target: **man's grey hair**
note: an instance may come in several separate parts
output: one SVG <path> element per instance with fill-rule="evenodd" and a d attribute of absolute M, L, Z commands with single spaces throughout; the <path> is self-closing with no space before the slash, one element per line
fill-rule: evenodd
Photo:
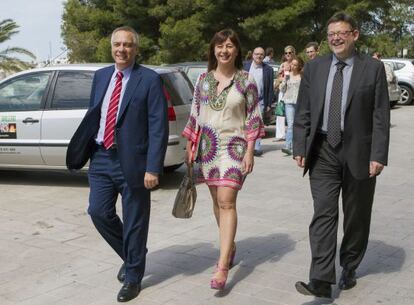
<path fill-rule="evenodd" d="M 122 26 L 120 27 L 119 27 L 114 30 L 113 31 L 111 35 L 111 45 L 113 42 L 113 38 L 115 33 L 120 31 L 124 31 L 129 32 L 133 34 L 133 42 L 137 47 L 139 43 L 139 36 L 138 34 L 132 27 L 128 26 Z"/>

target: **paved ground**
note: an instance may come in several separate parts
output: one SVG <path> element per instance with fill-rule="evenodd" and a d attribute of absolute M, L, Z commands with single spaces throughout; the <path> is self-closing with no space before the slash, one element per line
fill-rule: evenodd
<path fill-rule="evenodd" d="M 298 294 L 293 286 L 296 280 L 307 280 L 310 257 L 307 228 L 312 214 L 312 206 L 307 178 L 303 178 L 291 159 L 280 152 L 281 144 L 272 142 L 272 138 L 264 139 L 265 155 L 257 159 L 254 173 L 248 178 L 238 200 L 239 224 L 237 239 L 237 265 L 231 270 L 228 288 L 222 294 L 209 289 L 209 282 L 217 256 L 217 233 L 206 186 L 198 185 L 198 200 L 193 218 L 189 220 L 174 219 L 171 215 L 172 204 L 183 170 L 164 176 L 161 188 L 154 192 L 149 241 L 148 266 L 140 297 L 128 304 L 159 305 L 193 305 L 216 304 L 265 305 L 269 304 L 306 305 L 328 304 L 347 305 L 412 305 L 414 301 L 414 184 L 413 180 L 414 162 L 413 124 L 414 106 L 394 109 L 392 115 L 390 165 L 379 178 L 374 206 L 371 238 L 366 256 L 357 274 L 359 283 L 354 289 L 344 292 L 335 289 L 333 302 L 323 302 Z M 101 305 L 116 304 L 116 295 L 120 287 L 115 277 L 121 261 L 96 233 L 85 211 L 88 197 L 87 178 L 53 173 L 0 172 L 0 305 Z"/>

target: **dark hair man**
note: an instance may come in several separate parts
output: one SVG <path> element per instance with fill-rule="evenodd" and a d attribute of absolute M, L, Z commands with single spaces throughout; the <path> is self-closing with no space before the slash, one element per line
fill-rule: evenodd
<path fill-rule="evenodd" d="M 319 53 L 319 46 L 317 42 L 309 42 L 305 47 L 305 51 L 308 58 L 310 60 L 314 59 Z"/>
<path fill-rule="evenodd" d="M 371 215 L 376 179 L 387 163 L 388 155 L 390 118 L 388 93 L 384 65 L 379 61 L 357 53 L 354 45 L 360 36 L 355 21 L 347 14 L 337 13 L 327 21 L 327 37 L 329 46 L 333 54 L 318 57 L 306 64 L 298 96 L 298 109 L 295 117 L 293 141 L 293 154 L 298 166 L 304 168 L 304 175 L 309 169 L 310 183 L 314 206 L 314 214 L 309 229 L 312 258 L 309 283 L 297 282 L 296 289 L 303 294 L 331 298 L 331 285 L 336 283 L 335 265 L 338 221 L 338 200 L 341 192 L 344 217 L 343 229 L 344 233 L 340 249 L 340 264 L 342 271 L 338 288 L 345 290 L 356 286 L 356 271 L 365 253 L 368 241 Z"/>

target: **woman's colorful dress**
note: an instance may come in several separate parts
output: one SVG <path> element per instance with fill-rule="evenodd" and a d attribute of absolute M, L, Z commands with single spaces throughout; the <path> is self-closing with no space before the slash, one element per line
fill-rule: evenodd
<path fill-rule="evenodd" d="M 242 173 L 242 161 L 246 151 L 248 141 L 253 141 L 264 136 L 264 127 L 260 112 L 257 87 L 253 79 L 244 71 L 237 71 L 230 85 L 217 96 L 217 88 L 218 82 L 214 77 L 213 71 L 200 75 L 195 87 L 193 103 L 189 120 L 183 132 L 183 136 L 193 142 L 197 141 L 196 128 L 198 124 L 201 135 L 196 163 L 200 164 L 198 176 L 198 182 L 205 182 L 210 186 L 224 186 L 236 189 L 241 189 L 245 177 Z"/>

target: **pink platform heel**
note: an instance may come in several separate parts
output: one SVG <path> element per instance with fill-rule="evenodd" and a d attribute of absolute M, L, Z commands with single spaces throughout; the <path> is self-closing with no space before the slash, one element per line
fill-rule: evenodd
<path fill-rule="evenodd" d="M 229 268 L 220 267 L 219 265 L 216 265 L 216 269 L 215 273 L 216 273 L 220 271 L 225 275 L 225 279 L 223 280 L 219 280 L 213 277 L 211 280 L 210 285 L 211 289 L 219 290 L 223 290 L 225 287 L 226 282 L 227 280 Z"/>

